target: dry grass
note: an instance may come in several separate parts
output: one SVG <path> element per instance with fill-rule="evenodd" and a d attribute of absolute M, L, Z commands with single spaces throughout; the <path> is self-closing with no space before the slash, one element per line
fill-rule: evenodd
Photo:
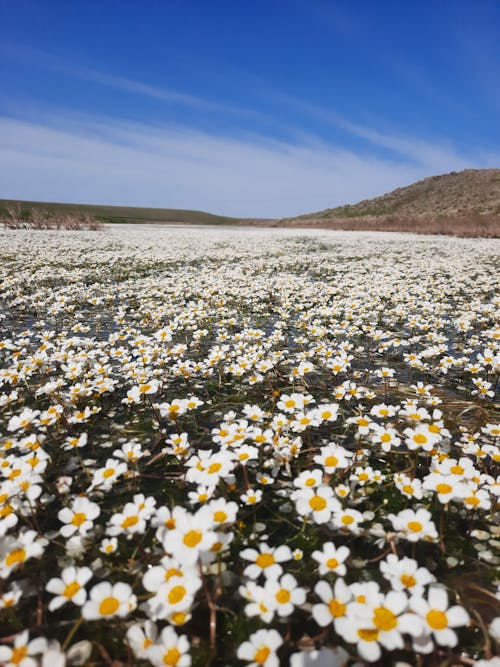
<path fill-rule="evenodd" d="M 22 211 L 21 203 L 7 207 L 7 213 L 0 218 L 0 221 L 6 229 L 17 230 L 21 229 L 32 230 L 41 230 L 56 229 L 71 230 L 75 231 L 80 230 L 88 230 L 95 231 L 103 229 L 103 223 L 98 220 L 92 215 L 84 213 L 74 213 L 50 212 L 37 209 L 32 209 L 27 213 Z"/>
<path fill-rule="evenodd" d="M 275 226 L 284 227 L 308 227 L 340 230 L 345 231 L 375 231 L 404 232 L 418 234 L 451 235 L 451 236 L 477 238 L 500 238 L 500 215 L 482 215 L 475 213 L 465 215 L 408 217 L 399 215 L 377 216 L 368 216 L 352 218 L 336 218 L 326 219 L 308 218 L 304 216 L 299 219 L 279 221 Z"/>

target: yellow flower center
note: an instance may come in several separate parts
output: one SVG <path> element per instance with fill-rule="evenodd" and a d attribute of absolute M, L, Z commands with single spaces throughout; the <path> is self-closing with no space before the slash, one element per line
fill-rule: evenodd
<path fill-rule="evenodd" d="M 417 583 L 415 577 L 409 574 L 405 574 L 401 575 L 400 580 L 405 587 L 410 588 L 411 588 Z"/>
<path fill-rule="evenodd" d="M 408 530 L 412 532 L 419 532 L 423 530 L 423 526 L 420 522 L 416 521 L 410 521 L 407 525 Z"/>
<path fill-rule="evenodd" d="M 369 642 L 375 641 L 378 639 L 379 631 L 376 629 L 358 629 L 357 632 L 358 635 L 361 640 Z"/>
<path fill-rule="evenodd" d="M 184 586 L 175 586 L 169 591 L 168 596 L 168 600 L 170 604 L 176 604 L 183 600 L 186 594 L 186 590 Z"/>
<path fill-rule="evenodd" d="M 418 433 L 414 435 L 414 442 L 418 444 L 424 444 L 427 442 L 427 438 L 424 434 L 420 433 Z"/>
<path fill-rule="evenodd" d="M 107 468 L 103 473 L 103 477 L 106 478 L 108 478 L 115 474 L 115 469 L 113 468 Z"/>
<path fill-rule="evenodd" d="M 282 604 L 286 604 L 290 601 L 291 595 L 289 591 L 285 589 L 281 588 L 276 595 L 276 599 L 278 603 Z"/>
<path fill-rule="evenodd" d="M 105 597 L 101 602 L 99 606 L 99 611 L 100 615 L 105 616 L 111 615 L 115 613 L 119 608 L 120 604 L 117 598 L 113 597 Z"/>
<path fill-rule="evenodd" d="M 188 547 L 192 548 L 196 547 L 200 542 L 202 538 L 202 534 L 201 531 L 195 530 L 191 530 L 184 535 L 183 542 Z"/>
<path fill-rule="evenodd" d="M 175 667 L 177 665 L 181 655 L 179 651 L 176 647 L 172 647 L 174 648 L 169 648 L 167 652 L 163 656 L 163 664 L 171 667 Z"/>
<path fill-rule="evenodd" d="M 71 523 L 75 526 L 79 527 L 80 526 L 85 522 L 87 518 L 85 513 L 81 512 L 76 512 L 78 513 L 75 513 L 71 521 Z"/>
<path fill-rule="evenodd" d="M 322 497 L 318 495 L 314 495 L 309 501 L 310 507 L 311 507 L 313 511 L 320 511 L 324 509 L 327 505 L 327 504 L 326 500 Z"/>
<path fill-rule="evenodd" d="M 81 587 L 79 583 L 75 581 L 67 585 L 63 591 L 63 595 L 69 599 L 73 597 L 73 596 L 77 594 Z"/>
<path fill-rule="evenodd" d="M 436 491 L 440 494 L 448 494 L 452 491 L 452 487 L 449 484 L 445 483 L 441 483 L 436 486 Z"/>
<path fill-rule="evenodd" d="M 385 443 L 390 442 L 391 438 L 391 435 L 388 433 L 383 433 L 380 438 L 381 442 Z"/>
<path fill-rule="evenodd" d="M 450 468 L 450 472 L 453 474 L 457 475 L 461 475 L 464 473 L 464 469 L 462 466 L 458 465 L 455 465 Z"/>
<path fill-rule="evenodd" d="M 260 568 L 264 569 L 268 567 L 269 567 L 275 563 L 275 559 L 274 556 L 270 553 L 260 553 L 256 559 L 256 563 Z"/>
<path fill-rule="evenodd" d="M 386 608 L 382 607 L 379 607 L 374 610 L 374 614 L 373 621 L 375 625 L 379 630 L 385 631 L 389 631 L 397 626 L 397 618 L 393 612 Z"/>
<path fill-rule="evenodd" d="M 346 605 L 336 599 L 332 599 L 329 603 L 328 607 L 331 614 L 334 618 L 343 617 L 345 614 L 346 609 Z"/>
<path fill-rule="evenodd" d="M 184 612 L 174 612 L 170 618 L 171 622 L 176 625 L 182 625 L 185 623 L 186 619 L 186 613 Z"/>
<path fill-rule="evenodd" d="M 403 492 L 407 493 L 408 494 L 413 494 L 413 486 L 408 484 L 404 484 L 402 488 Z"/>
<path fill-rule="evenodd" d="M 124 519 L 124 520 L 121 525 L 122 528 L 126 529 L 133 526 L 137 524 L 139 520 L 138 516 L 129 516 Z"/>
<path fill-rule="evenodd" d="M 480 500 L 475 496 L 472 496 L 465 498 L 465 503 L 474 507 L 478 506 L 480 504 Z"/>
<path fill-rule="evenodd" d="M 342 516 L 341 521 L 344 525 L 349 525 L 353 523 L 354 522 L 354 518 L 351 516 L 346 514 Z"/>
<path fill-rule="evenodd" d="M 266 662 L 268 658 L 271 653 L 271 650 L 266 646 L 261 646 L 256 652 L 253 659 L 255 663 L 262 665 Z"/>
<path fill-rule="evenodd" d="M 26 552 L 24 548 L 20 548 L 11 552 L 7 557 L 5 562 L 7 566 L 13 566 L 20 563 L 24 562 L 26 558 Z"/>
<path fill-rule="evenodd" d="M 208 473 L 213 474 L 217 472 L 221 469 L 222 465 L 221 463 L 214 463 L 210 465 L 208 469 Z"/>
<path fill-rule="evenodd" d="M 446 615 L 443 611 L 431 609 L 427 614 L 426 617 L 427 622 L 430 627 L 435 630 L 440 630 L 445 629 L 448 625 L 448 620 Z"/>
<path fill-rule="evenodd" d="M 226 521 L 228 517 L 228 515 L 223 511 L 216 511 L 214 514 L 213 518 L 215 522 L 222 523 Z"/>
<path fill-rule="evenodd" d="M 334 467 L 338 465 L 338 460 L 335 456 L 331 455 L 325 458 L 324 465 L 327 467 Z"/>
<path fill-rule="evenodd" d="M 339 564 L 338 560 L 334 558 L 331 558 L 327 560 L 326 565 L 329 569 L 335 569 Z"/>
<path fill-rule="evenodd" d="M 27 646 L 17 647 L 13 648 L 12 653 L 9 659 L 9 662 L 17 665 L 21 663 L 21 662 L 26 656 L 28 652 Z"/>

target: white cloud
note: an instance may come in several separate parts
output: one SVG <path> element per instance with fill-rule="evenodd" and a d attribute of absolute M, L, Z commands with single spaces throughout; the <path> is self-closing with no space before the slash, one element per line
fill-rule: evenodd
<path fill-rule="evenodd" d="M 57 117 L 49 121 L 27 122 L 0 117 L 0 196 L 7 198 L 198 209 L 242 217 L 282 217 L 321 209 L 381 194 L 430 174 L 429 166 L 413 165 L 403 160 L 389 160 L 356 153 L 323 143 L 313 138 L 295 143 L 286 143 L 250 135 L 240 138 L 230 138 L 182 127 L 161 128 L 109 119 L 80 119 L 70 122 Z M 455 167 L 451 163 L 445 171 Z"/>

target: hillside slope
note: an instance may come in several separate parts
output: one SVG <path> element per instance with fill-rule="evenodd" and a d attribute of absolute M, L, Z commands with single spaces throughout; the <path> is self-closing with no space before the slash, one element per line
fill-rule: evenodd
<path fill-rule="evenodd" d="M 319 220 L 370 217 L 400 216 L 405 218 L 464 215 L 474 213 L 500 215 L 500 169 L 483 169 L 477 170 L 469 169 L 459 172 L 452 172 L 448 174 L 430 177 L 406 187 L 399 188 L 387 194 L 350 205 L 341 206 L 299 216 L 290 220 Z"/>
<path fill-rule="evenodd" d="M 23 212 L 27 213 L 32 210 L 38 210 L 46 212 L 89 214 L 103 222 L 118 223 L 161 223 L 233 225 L 239 223 L 239 219 L 216 215 L 201 211 L 155 208 L 76 204 L 56 203 L 46 202 L 20 201 L 0 199 L 0 217 L 10 207 L 20 203 Z"/>

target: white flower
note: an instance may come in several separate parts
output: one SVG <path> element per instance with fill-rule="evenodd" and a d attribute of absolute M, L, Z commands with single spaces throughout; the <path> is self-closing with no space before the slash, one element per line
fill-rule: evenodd
<path fill-rule="evenodd" d="M 53 578 L 49 580 L 45 587 L 47 591 L 56 595 L 49 603 L 49 610 L 53 611 L 63 606 L 66 602 L 70 601 L 79 606 L 83 605 L 87 596 L 85 586 L 92 577 L 92 571 L 87 567 L 76 568 L 73 565 L 62 570 L 60 578 Z"/>
<path fill-rule="evenodd" d="M 16 538 L 11 536 L 0 538 L 0 578 L 7 578 L 13 570 L 25 563 L 29 558 L 41 556 L 44 550 L 44 547 L 47 541 L 42 539 L 37 539 L 36 532 L 31 530 L 19 534 Z"/>
<path fill-rule="evenodd" d="M 136 607 L 136 597 L 132 593 L 131 587 L 127 584 L 122 582 L 118 582 L 114 584 L 107 582 L 101 582 L 93 587 L 90 592 L 88 601 L 83 605 L 82 612 L 82 616 L 87 620 L 97 620 L 103 618 L 108 618 L 116 616 L 121 617 L 125 616 Z"/>
<path fill-rule="evenodd" d="M 410 599 L 410 608 L 420 616 L 424 623 L 424 633 L 421 637 L 414 640 L 414 649 L 421 653 L 429 653 L 433 650 L 432 636 L 440 646 L 455 647 L 458 642 L 457 636 L 452 628 L 468 625 L 470 619 L 468 614 L 463 607 L 457 605 L 448 608 L 448 596 L 445 589 L 437 586 L 431 586 L 428 595 L 428 600 L 415 596 Z"/>
<path fill-rule="evenodd" d="M 0 646 L 0 663 L 6 667 L 37 667 L 39 662 L 31 656 L 43 653 L 47 649 L 48 643 L 45 638 L 37 638 L 29 641 L 29 632 L 26 630 L 15 636 L 13 647 L 4 646 Z"/>
<path fill-rule="evenodd" d="M 396 515 L 392 514 L 388 514 L 388 518 L 392 523 L 395 531 L 397 531 L 401 537 L 413 542 L 423 539 L 430 541 L 437 539 L 437 531 L 435 525 L 431 519 L 431 515 L 429 511 L 420 507 L 416 511 L 411 509 L 403 510 Z"/>
<path fill-rule="evenodd" d="M 332 513 L 341 510 L 340 502 L 335 498 L 333 489 L 325 485 L 321 485 L 315 488 L 303 488 L 293 492 L 292 497 L 295 503 L 297 513 L 302 516 L 310 516 L 315 523 L 320 524 L 326 523 L 330 520 Z"/>
<path fill-rule="evenodd" d="M 84 497 L 76 497 L 72 503 L 71 508 L 65 507 L 58 512 L 58 517 L 61 522 L 65 524 L 60 530 L 63 537 L 69 537 L 77 532 L 81 535 L 86 535 L 93 526 L 93 520 L 100 515 L 100 509 L 98 504 L 90 501 Z"/>
<path fill-rule="evenodd" d="M 255 579 L 262 573 L 268 578 L 276 578 L 280 576 L 283 570 L 280 564 L 281 563 L 292 559 L 291 551 L 289 547 L 284 545 L 273 548 L 264 542 L 259 545 L 259 551 L 251 548 L 246 548 L 240 552 L 239 557 L 253 562 L 245 568 L 244 575 L 251 579 Z"/>
<path fill-rule="evenodd" d="M 175 631 L 171 626 L 166 626 L 162 631 L 156 643 L 148 650 L 148 658 L 155 667 L 163 667 L 167 666 L 174 667 L 189 667 L 191 664 L 191 658 L 188 653 L 189 649 L 189 641 L 185 635 L 178 636 Z"/>
<path fill-rule="evenodd" d="M 250 663 L 247 667 L 279 667 L 280 662 L 276 652 L 283 642 L 281 635 L 275 629 L 269 630 L 260 630 L 250 635 L 249 640 L 244 642 L 238 647 L 237 656 L 240 660 L 244 660 Z"/>
<path fill-rule="evenodd" d="M 435 581 L 435 577 L 424 567 L 419 567 L 418 561 L 405 557 L 399 560 L 397 555 L 393 554 L 389 554 L 386 559 L 381 562 L 379 567 L 385 579 L 389 581 L 393 589 L 397 591 L 405 590 L 412 595 L 421 596 L 426 585 Z"/>
<path fill-rule="evenodd" d="M 323 546 L 321 551 L 317 550 L 313 551 L 312 558 L 319 563 L 319 574 L 322 576 L 333 572 L 338 575 L 343 577 L 346 573 L 346 567 L 344 562 L 350 553 L 349 548 L 343 545 L 337 548 L 335 546 L 332 542 L 326 542 Z"/>

